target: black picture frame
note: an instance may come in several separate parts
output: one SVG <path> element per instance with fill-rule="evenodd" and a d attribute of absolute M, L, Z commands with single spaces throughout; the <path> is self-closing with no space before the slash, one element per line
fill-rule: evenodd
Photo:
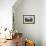
<path fill-rule="evenodd" d="M 35 15 L 23 15 L 23 24 L 35 24 Z"/>

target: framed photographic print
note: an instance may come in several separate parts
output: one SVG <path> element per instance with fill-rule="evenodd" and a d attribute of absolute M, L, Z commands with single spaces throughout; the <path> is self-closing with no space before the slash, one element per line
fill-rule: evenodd
<path fill-rule="evenodd" d="M 35 15 L 23 15 L 23 24 L 35 24 Z"/>

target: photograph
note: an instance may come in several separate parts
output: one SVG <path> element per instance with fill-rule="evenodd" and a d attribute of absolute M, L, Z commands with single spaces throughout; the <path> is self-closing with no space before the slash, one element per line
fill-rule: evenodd
<path fill-rule="evenodd" d="M 35 24 L 35 15 L 23 15 L 23 24 Z"/>

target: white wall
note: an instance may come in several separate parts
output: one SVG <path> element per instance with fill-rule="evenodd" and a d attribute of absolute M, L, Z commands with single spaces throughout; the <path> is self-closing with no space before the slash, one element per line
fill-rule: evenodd
<path fill-rule="evenodd" d="M 18 32 L 22 32 L 24 35 L 25 38 L 27 37 L 28 39 L 31 39 L 34 40 L 36 44 L 36 46 L 41 46 L 42 43 L 42 46 L 46 46 L 45 42 L 46 43 L 46 41 L 45 41 L 46 39 L 45 39 L 46 37 L 45 37 L 46 31 L 44 29 L 46 28 L 44 27 L 45 26 L 45 23 L 44 22 L 45 22 L 45 17 L 46 17 L 46 14 L 44 15 L 44 12 L 45 12 L 45 6 L 44 5 L 45 5 L 45 0 L 22 0 L 22 3 L 21 0 L 16 3 L 15 3 L 15 5 L 13 6 L 13 13 L 14 13 L 14 17 L 15 17 L 14 19 L 15 19 L 15 27 L 18 30 Z M 35 24 L 23 24 L 23 15 L 32 15 L 32 14 L 35 15 Z M 44 20 L 42 21 L 42 20 Z M 43 15 L 44 15 L 44 16 Z M 44 18 L 44 19 L 43 19 Z M 44 22 L 43 21 L 44 21 Z M 43 31 L 44 30 L 44 31 Z M 43 37 L 44 37 L 44 38 Z M 44 40 L 43 39 L 44 39 Z M 44 42 L 43 42 L 44 41 Z"/>
<path fill-rule="evenodd" d="M 41 9 L 41 34 L 42 38 L 41 36 L 42 40 L 42 46 L 46 46 L 46 0 L 42 0 L 41 4 L 42 2 Z"/>
<path fill-rule="evenodd" d="M 12 7 L 16 0 L 0 0 L 0 27 L 6 27 L 10 29 L 12 28 Z"/>
<path fill-rule="evenodd" d="M 28 37 L 26 38 L 31 39 L 35 41 L 36 45 L 37 46 L 41 46 L 41 0 L 23 0 L 22 3 L 17 4 L 18 6 L 15 5 L 13 6 L 14 10 L 13 8 L 15 22 L 15 27 L 18 31 L 23 33 L 25 38 Z M 35 24 L 23 24 L 23 15 L 35 15 Z M 20 0 L 20 1 L 21 1 L 22 0 Z"/>

